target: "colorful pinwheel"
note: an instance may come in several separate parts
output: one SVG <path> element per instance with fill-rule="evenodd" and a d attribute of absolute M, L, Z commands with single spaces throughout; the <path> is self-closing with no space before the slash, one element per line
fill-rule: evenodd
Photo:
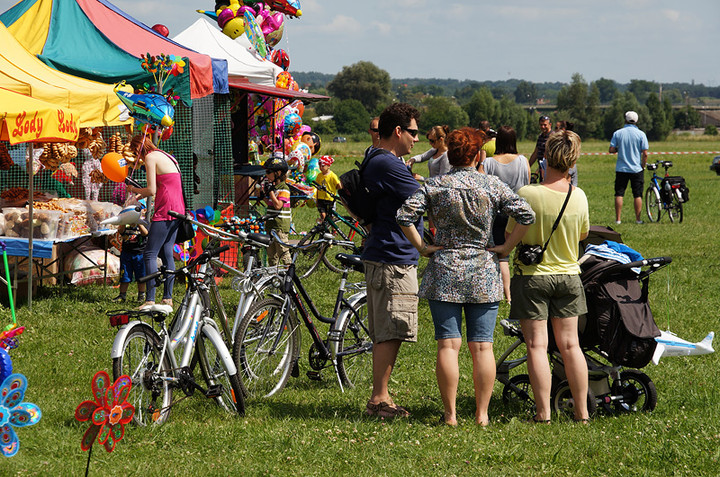
<path fill-rule="evenodd" d="M 24 427 L 36 424 L 40 420 L 42 415 L 39 407 L 33 403 L 22 402 L 27 386 L 27 379 L 22 374 L 11 374 L 4 380 L 0 389 L 0 451 L 6 457 L 12 457 L 19 451 L 19 439 L 12 427 Z"/>
<path fill-rule="evenodd" d="M 96 439 L 98 443 L 104 445 L 107 452 L 112 452 L 116 444 L 124 437 L 124 425 L 131 421 L 135 411 L 134 407 L 126 401 L 132 386 L 131 379 L 126 375 L 120 376 L 111 386 L 109 375 L 104 371 L 97 371 L 92 380 L 91 385 L 94 401 L 87 400 L 80 403 L 75 412 L 75 419 L 81 422 L 91 421 L 91 425 L 84 434 L 81 443 L 81 450 L 86 451 L 90 450 Z"/>
<path fill-rule="evenodd" d="M 140 56 L 141 66 L 144 70 L 153 75 L 156 83 L 156 92 L 162 94 L 163 90 L 163 86 L 165 82 L 170 75 L 177 76 L 183 73 L 186 65 L 185 61 L 180 56 L 161 54 L 154 56 L 147 53 Z"/>

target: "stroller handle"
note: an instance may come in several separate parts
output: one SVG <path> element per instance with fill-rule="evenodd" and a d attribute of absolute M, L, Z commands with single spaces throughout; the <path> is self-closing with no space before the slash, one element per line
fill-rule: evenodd
<path fill-rule="evenodd" d="M 614 274 L 634 268 L 639 268 L 650 267 L 640 273 L 638 278 L 642 279 L 669 264 L 673 261 L 671 257 L 655 257 L 623 264 L 619 263 L 609 267 L 604 270 L 599 274 L 598 278 L 605 278 L 606 276 Z"/>

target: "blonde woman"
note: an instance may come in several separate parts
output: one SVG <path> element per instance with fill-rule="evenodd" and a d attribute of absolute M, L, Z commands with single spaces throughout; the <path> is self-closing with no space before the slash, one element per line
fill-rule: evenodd
<path fill-rule="evenodd" d="M 568 170 L 575 165 L 580 153 L 580 137 L 572 131 L 561 131 L 549 135 L 545 147 L 546 171 L 542 183 L 528 185 L 519 190 L 518 195 L 526 199 L 535 212 L 536 220 L 528 229 L 522 240 L 524 244 L 537 245 L 548 244 L 540 263 L 525 264 L 515 259 L 515 273 L 511 281 L 512 304 L 509 319 L 519 320 L 527 348 L 527 366 L 537 412 L 533 418 L 533 422 L 550 423 L 551 373 L 548 360 L 548 334 L 547 319 L 551 322 L 556 343 L 564 362 L 566 375 L 574 401 L 574 420 L 586 423 L 588 419 L 587 399 L 588 385 L 588 367 L 579 345 L 578 330 L 578 315 L 584 314 L 587 310 L 578 261 L 578 243 L 589 234 L 589 216 L 587 198 L 582 190 L 570 184 L 567 179 Z M 556 229 L 552 234 L 552 228 L 566 200 L 567 204 Z M 511 216 L 506 231 L 512 233 L 517 226 L 515 221 Z"/>
<path fill-rule="evenodd" d="M 429 177 L 445 174 L 451 169 L 447 154 L 448 148 L 446 142 L 446 138 L 450 131 L 449 126 L 446 125 L 442 126 L 435 126 L 430 129 L 426 136 L 432 148 L 422 154 L 411 157 L 406 163 L 411 169 L 413 164 L 428 161 L 428 165 Z M 420 175 L 418 178 L 423 179 Z"/>

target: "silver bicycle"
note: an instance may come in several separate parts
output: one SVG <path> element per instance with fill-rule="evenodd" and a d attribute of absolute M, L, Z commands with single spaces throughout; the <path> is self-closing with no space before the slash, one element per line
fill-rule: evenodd
<path fill-rule="evenodd" d="M 130 376 L 133 386 L 128 400 L 135 406 L 134 422 L 139 425 L 162 424 L 167 420 L 173 401 L 173 392 L 178 388 L 188 397 L 198 391 L 206 397 L 215 399 L 220 406 L 228 411 L 243 415 L 245 410 L 244 398 L 238 372 L 220 328 L 211 316 L 211 302 L 208 283 L 212 279 L 212 270 L 209 266 L 210 259 L 230 248 L 226 246 L 218 248 L 205 250 L 201 255 L 175 271 L 161 270 L 140 280 L 145 281 L 171 275 L 184 276 L 187 281 L 187 288 L 182 304 L 169 327 L 164 324 L 171 310 L 169 306 L 155 305 L 146 310 L 128 311 L 109 313 L 112 326 L 119 326 L 112 348 L 113 370 L 115 379 L 124 374 Z M 208 388 L 203 388 L 197 381 L 194 372 L 198 366 Z"/>

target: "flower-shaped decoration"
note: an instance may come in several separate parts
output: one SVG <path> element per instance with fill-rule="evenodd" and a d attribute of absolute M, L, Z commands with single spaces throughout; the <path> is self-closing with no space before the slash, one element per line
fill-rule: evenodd
<path fill-rule="evenodd" d="M 91 385 L 94 401 L 87 400 L 80 403 L 75 412 L 75 419 L 81 422 L 91 421 L 91 425 L 84 434 L 81 443 L 81 449 L 85 451 L 90 450 L 97 436 L 98 443 L 104 445 L 107 452 L 112 452 L 116 444 L 124 437 L 124 425 L 131 421 L 135 411 L 134 407 L 126 401 L 132 386 L 130 378 L 126 375 L 120 376 L 111 386 L 109 375 L 104 371 L 97 371 L 92 380 Z"/>
<path fill-rule="evenodd" d="M 4 380 L 0 389 L 0 451 L 6 457 L 12 457 L 19 451 L 19 440 L 12 427 L 26 427 L 37 423 L 41 418 L 41 411 L 37 405 L 30 403 L 22 402 L 27 386 L 27 379 L 22 374 L 11 374 Z"/>

